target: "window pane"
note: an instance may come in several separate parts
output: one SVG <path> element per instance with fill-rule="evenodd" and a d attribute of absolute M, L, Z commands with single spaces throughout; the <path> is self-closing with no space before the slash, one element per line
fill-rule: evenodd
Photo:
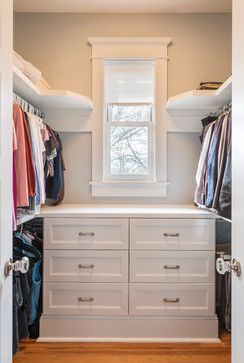
<path fill-rule="evenodd" d="M 109 106 L 108 107 L 108 121 L 127 122 L 125 121 L 140 122 L 144 122 L 143 121 L 147 122 L 151 121 L 151 112 L 152 106 L 150 105 L 111 105 Z"/>
<path fill-rule="evenodd" d="M 131 60 L 121 61 L 115 60 L 115 61 L 106 61 L 106 95 L 107 103 L 141 103 L 146 102 L 153 103 L 154 97 L 154 61 L 145 61 Z"/>
<path fill-rule="evenodd" d="M 148 175 L 148 127 L 129 127 L 117 126 L 110 128 L 110 167 L 111 175 Z"/>

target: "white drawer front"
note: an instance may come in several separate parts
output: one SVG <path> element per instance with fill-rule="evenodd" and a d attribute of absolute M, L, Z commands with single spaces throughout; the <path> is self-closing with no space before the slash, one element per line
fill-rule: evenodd
<path fill-rule="evenodd" d="M 103 315 L 128 315 L 128 283 L 50 283 L 46 283 L 44 289 L 44 314 L 48 315 L 73 316 L 88 315 L 86 316 Z"/>
<path fill-rule="evenodd" d="M 152 250 L 214 250 L 215 232 L 215 220 L 185 219 L 132 219 L 130 223 L 131 223 L 130 233 L 131 237 L 131 249 Z"/>
<path fill-rule="evenodd" d="M 45 218 L 44 231 L 45 249 L 124 249 L 128 249 L 128 220 L 124 219 L 93 219 L 71 218 Z"/>
<path fill-rule="evenodd" d="M 204 282 L 214 283 L 215 279 L 215 255 L 214 251 L 143 251 L 135 250 L 130 252 L 130 266 L 131 264 L 130 279 L 131 282 Z"/>
<path fill-rule="evenodd" d="M 44 261 L 44 275 L 45 281 L 70 282 L 128 282 L 128 250 L 97 251 L 89 250 L 73 250 L 69 251 L 65 250 L 45 250 Z"/>
<path fill-rule="evenodd" d="M 130 298 L 129 309 L 130 315 L 145 316 L 199 316 L 204 316 L 213 317 L 215 312 L 215 305 L 214 301 L 215 297 L 214 288 L 214 284 L 157 284 L 153 283 L 149 284 L 144 284 L 140 283 L 138 284 L 130 284 Z"/>

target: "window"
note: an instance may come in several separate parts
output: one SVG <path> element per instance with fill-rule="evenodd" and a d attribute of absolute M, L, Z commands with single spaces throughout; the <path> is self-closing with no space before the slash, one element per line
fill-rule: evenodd
<path fill-rule="evenodd" d="M 105 61 L 105 92 L 106 96 L 105 111 L 105 151 L 104 155 L 105 177 L 106 180 L 116 179 L 123 180 L 153 180 L 154 176 L 154 156 L 155 92 L 155 82 L 154 61 L 132 60 L 121 61 L 121 60 Z"/>
<path fill-rule="evenodd" d="M 92 101 L 93 105 L 92 120 L 92 175 L 91 188 L 92 196 L 107 197 L 161 197 L 167 195 L 167 120 L 165 112 L 165 107 L 167 100 L 167 48 L 171 40 L 170 38 L 120 38 L 114 37 L 110 38 L 96 37 L 87 39 L 92 47 Z"/>

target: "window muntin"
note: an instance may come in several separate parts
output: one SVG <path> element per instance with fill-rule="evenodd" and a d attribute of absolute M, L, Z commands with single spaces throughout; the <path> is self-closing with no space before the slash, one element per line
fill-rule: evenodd
<path fill-rule="evenodd" d="M 148 122 L 152 121 L 152 104 L 148 103 L 143 104 L 143 103 L 139 104 L 121 103 L 112 103 L 107 105 L 107 117 L 109 122 L 128 122 L 126 121 L 135 122 Z"/>
<path fill-rule="evenodd" d="M 155 149 L 154 145 L 155 83 L 155 62 L 150 60 L 114 60 L 105 62 L 105 91 L 106 96 L 105 145 L 105 158 L 104 163 L 105 169 L 104 173 L 105 179 L 138 180 L 154 180 L 154 157 Z"/>

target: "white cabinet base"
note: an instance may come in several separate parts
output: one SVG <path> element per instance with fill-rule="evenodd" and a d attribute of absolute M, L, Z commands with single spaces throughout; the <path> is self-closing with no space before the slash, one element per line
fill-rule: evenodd
<path fill-rule="evenodd" d="M 197 319 L 183 318 L 179 319 L 173 318 L 134 318 L 130 317 L 112 318 L 103 318 L 99 317 L 89 318 L 77 318 L 79 317 L 70 318 L 46 316 L 42 316 L 40 324 L 40 337 L 37 342 L 197 342 L 211 343 L 221 342 L 218 338 L 218 322 L 217 318 L 211 319 Z"/>
<path fill-rule="evenodd" d="M 89 216 L 61 214 L 45 216 L 44 227 L 44 297 L 43 301 L 44 311 L 41 321 L 39 341 L 60 342 L 183 342 L 218 342 L 218 321 L 215 315 L 215 275 L 214 271 L 215 249 L 215 224 L 214 220 L 204 216 L 199 217 L 197 208 L 191 207 L 191 215 L 179 212 L 179 208 L 171 208 L 171 212 L 164 213 L 155 217 L 141 212 L 138 217 L 128 210 L 127 215 L 101 213 L 96 215 L 91 207 Z"/>

